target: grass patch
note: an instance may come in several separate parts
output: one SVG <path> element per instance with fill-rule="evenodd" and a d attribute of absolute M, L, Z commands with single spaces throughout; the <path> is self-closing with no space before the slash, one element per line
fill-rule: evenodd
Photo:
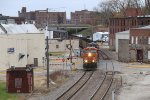
<path fill-rule="evenodd" d="M 62 56 L 66 53 L 64 52 L 49 52 L 49 55 L 52 56 Z"/>
<path fill-rule="evenodd" d="M 78 34 L 82 34 L 84 36 L 91 36 L 92 34 L 92 28 L 91 27 L 89 28 L 84 30 L 78 33 Z"/>
<path fill-rule="evenodd" d="M 0 81 L 0 100 L 17 100 L 17 95 L 15 94 L 11 94 L 6 92 L 6 83 Z"/>

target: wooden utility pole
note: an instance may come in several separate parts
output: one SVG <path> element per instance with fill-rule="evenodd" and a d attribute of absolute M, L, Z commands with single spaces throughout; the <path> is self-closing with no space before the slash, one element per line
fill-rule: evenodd
<path fill-rule="evenodd" d="M 49 88 L 49 50 L 48 39 L 48 35 L 46 38 L 46 53 L 47 65 L 47 88 Z"/>
<path fill-rule="evenodd" d="M 70 38 L 70 62 L 72 65 L 72 47 L 71 40 L 71 36 Z"/>

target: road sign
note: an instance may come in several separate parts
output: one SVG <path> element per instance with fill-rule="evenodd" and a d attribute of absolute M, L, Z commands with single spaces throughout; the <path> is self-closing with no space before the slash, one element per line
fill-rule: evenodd
<path fill-rule="evenodd" d="M 62 61 L 64 62 L 65 60 L 63 57 Z"/>

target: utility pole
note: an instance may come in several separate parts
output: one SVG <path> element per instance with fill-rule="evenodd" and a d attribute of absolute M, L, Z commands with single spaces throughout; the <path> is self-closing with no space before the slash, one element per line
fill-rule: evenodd
<path fill-rule="evenodd" d="M 72 48 L 71 39 L 71 35 L 70 37 L 70 63 L 72 63 Z"/>
<path fill-rule="evenodd" d="M 48 39 L 48 35 L 46 38 L 46 53 L 47 65 L 47 88 L 49 88 L 49 50 Z"/>

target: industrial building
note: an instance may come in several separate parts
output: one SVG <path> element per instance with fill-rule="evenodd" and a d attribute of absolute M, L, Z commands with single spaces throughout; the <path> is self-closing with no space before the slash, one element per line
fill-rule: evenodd
<path fill-rule="evenodd" d="M 130 53 L 135 54 L 136 54 L 135 57 L 136 58 L 131 60 L 136 61 L 150 62 L 150 25 L 148 26 L 138 28 L 134 28 L 130 29 L 130 45 L 131 43 L 130 48 Z"/>
<path fill-rule="evenodd" d="M 136 28 L 145 26 L 150 24 L 150 16 L 140 16 L 138 17 L 132 17 L 118 18 L 110 18 L 109 23 L 109 33 L 110 33 L 109 37 L 109 41 L 110 49 L 113 50 L 115 49 L 115 43 L 116 45 L 115 40 L 115 33 L 125 31 L 130 29 L 131 28 Z"/>
<path fill-rule="evenodd" d="M 99 24 L 100 21 L 100 17 L 95 13 L 97 12 L 85 10 L 83 10 L 79 11 L 71 12 L 71 23 L 74 24 L 84 24 L 95 25 Z"/>
<path fill-rule="evenodd" d="M 7 68 L 12 67 L 10 66 L 19 67 L 24 67 L 27 65 L 38 66 L 42 66 L 44 65 L 45 53 L 45 40 L 44 33 L 40 33 L 37 29 L 33 24 L 23 24 L 19 25 L 15 24 L 1 24 L 0 27 L 0 56 L 0 66 Z"/>
<path fill-rule="evenodd" d="M 27 12 L 27 11 L 26 7 L 22 7 L 21 11 L 22 12 L 18 11 L 19 18 L 20 17 L 26 18 L 24 19 L 29 23 L 33 23 L 35 22 L 36 27 L 41 28 L 47 27 L 45 26 L 48 24 L 66 24 L 66 12 L 59 12 L 49 11 L 48 7 L 46 10 L 39 10 Z"/>
<path fill-rule="evenodd" d="M 109 33 L 107 32 L 97 32 L 93 34 L 93 41 L 101 41 L 108 42 Z"/>
<path fill-rule="evenodd" d="M 134 28 L 129 29 L 131 30 L 116 33 L 115 37 L 116 41 L 115 40 L 116 44 L 116 52 L 118 52 L 118 59 L 119 61 L 128 62 L 132 61 L 133 63 L 134 61 L 150 63 L 150 26 L 144 26 L 146 27 Z"/>

